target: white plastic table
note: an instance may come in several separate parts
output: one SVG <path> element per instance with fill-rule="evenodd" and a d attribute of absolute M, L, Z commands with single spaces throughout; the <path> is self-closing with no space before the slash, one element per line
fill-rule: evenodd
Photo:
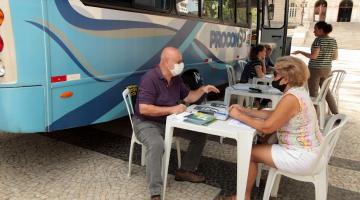
<path fill-rule="evenodd" d="M 273 76 L 268 74 L 266 75 L 262 78 L 253 77 L 255 78 L 253 78 L 251 83 L 253 84 L 257 84 L 261 82 L 265 84 L 266 85 L 271 85 L 271 84 L 273 80 Z"/>
<path fill-rule="evenodd" d="M 177 115 L 171 115 L 167 117 L 164 145 L 165 149 L 163 161 L 163 192 L 162 199 L 165 199 L 167 179 L 169 162 L 171 147 L 173 136 L 173 132 L 174 128 L 179 128 L 223 137 L 232 138 L 237 141 L 237 200 L 243 200 L 245 197 L 245 193 L 247 181 L 250 158 L 252 146 L 252 142 L 255 135 L 255 129 L 248 126 L 240 123 L 236 125 L 230 124 L 230 120 L 223 121 L 217 120 L 207 126 L 193 124 L 188 122 L 184 122 L 182 118 Z"/>
<path fill-rule="evenodd" d="M 271 99 L 272 101 L 272 108 L 275 108 L 281 97 L 282 93 L 278 90 L 274 88 L 271 86 L 265 85 L 261 85 L 245 83 L 239 83 L 232 86 L 226 88 L 225 93 L 224 100 L 224 104 L 228 106 L 230 102 L 231 95 L 236 95 L 244 97 L 255 97 L 260 98 Z M 262 90 L 262 93 L 258 93 L 252 92 L 249 91 L 249 87 L 258 88 Z"/>

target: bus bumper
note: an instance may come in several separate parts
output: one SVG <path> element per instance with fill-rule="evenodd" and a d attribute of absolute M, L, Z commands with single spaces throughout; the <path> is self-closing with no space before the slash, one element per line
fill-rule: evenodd
<path fill-rule="evenodd" d="M 32 86 L 28 87 L 16 87 L 0 88 L 0 132 L 21 133 L 27 133 L 42 132 L 46 131 L 45 128 L 45 109 L 46 105 L 44 100 L 45 98 L 44 90 L 43 86 Z"/>

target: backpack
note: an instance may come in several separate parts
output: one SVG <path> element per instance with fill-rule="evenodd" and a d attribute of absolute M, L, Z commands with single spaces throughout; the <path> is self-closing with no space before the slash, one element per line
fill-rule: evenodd
<path fill-rule="evenodd" d="M 196 90 L 202 86 L 204 85 L 203 79 L 198 70 L 196 69 L 192 69 L 185 71 L 181 76 L 181 77 L 185 85 L 191 90 Z M 199 98 L 200 99 L 192 104 L 202 104 L 206 99 L 206 94 L 203 95 L 203 96 Z"/>

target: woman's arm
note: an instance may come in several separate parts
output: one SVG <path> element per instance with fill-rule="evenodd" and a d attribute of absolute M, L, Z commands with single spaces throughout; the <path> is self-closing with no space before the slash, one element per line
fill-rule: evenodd
<path fill-rule="evenodd" d="M 320 51 L 320 48 L 312 48 L 311 53 L 309 53 L 302 51 L 299 50 L 292 53 L 296 55 L 297 54 L 301 54 L 306 57 L 310 59 L 317 59 L 318 56 Z"/>
<path fill-rule="evenodd" d="M 250 115 L 246 114 L 246 112 L 242 112 L 238 109 L 230 109 L 230 116 L 247 124 L 251 126 L 261 132 L 265 134 L 270 134 L 282 127 L 293 117 L 298 113 L 300 109 L 300 105 L 297 98 L 293 95 L 289 94 L 283 97 L 269 117 L 264 120 L 262 119 L 255 118 Z"/>
<path fill-rule="evenodd" d="M 273 110 L 260 110 L 250 109 L 242 107 L 241 106 L 237 104 L 234 104 L 229 107 L 229 113 L 231 109 L 237 109 L 241 112 L 254 118 L 266 119 L 272 114 Z"/>
<path fill-rule="evenodd" d="M 255 67 L 256 74 L 258 78 L 263 78 L 265 76 L 265 72 L 262 70 L 264 70 L 263 67 L 264 66 L 258 65 L 256 66 Z M 265 70 L 266 72 L 266 69 Z"/>
<path fill-rule="evenodd" d="M 338 58 L 338 49 L 336 49 L 333 55 L 332 60 L 337 60 Z"/>

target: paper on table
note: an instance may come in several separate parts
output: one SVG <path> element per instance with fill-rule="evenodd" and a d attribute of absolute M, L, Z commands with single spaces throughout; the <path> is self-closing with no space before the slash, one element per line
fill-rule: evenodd
<path fill-rule="evenodd" d="M 275 88 L 271 87 L 267 89 L 266 92 L 266 93 L 273 94 L 281 94 L 283 93 L 279 90 Z"/>
<path fill-rule="evenodd" d="M 228 120 L 229 125 L 231 125 L 239 127 L 249 127 L 249 126 L 235 119 L 232 118 Z"/>
<path fill-rule="evenodd" d="M 245 84 L 247 83 L 243 84 L 239 83 L 240 84 L 236 84 L 232 86 L 234 89 L 239 90 L 249 90 L 249 84 Z"/>
<path fill-rule="evenodd" d="M 272 79 L 273 77 L 273 75 L 271 74 L 266 74 L 265 77 L 266 78 Z"/>
<path fill-rule="evenodd" d="M 192 113 L 185 111 L 187 112 L 183 112 L 175 115 L 176 119 L 180 120 L 184 120 L 184 117 L 191 114 Z"/>

